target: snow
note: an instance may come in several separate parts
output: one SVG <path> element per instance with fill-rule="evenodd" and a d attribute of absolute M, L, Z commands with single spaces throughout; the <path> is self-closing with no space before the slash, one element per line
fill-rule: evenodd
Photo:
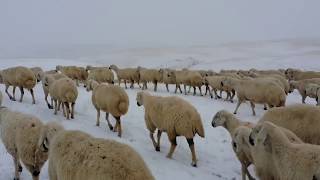
<path fill-rule="evenodd" d="M 203 97 L 188 95 L 173 94 L 174 87 L 170 86 L 171 93 L 166 92 L 164 85 L 159 85 L 159 90 L 155 93 L 151 91 L 153 85 L 149 85 L 150 93 L 164 96 L 178 96 L 192 103 L 197 109 L 201 115 L 206 135 L 204 139 L 196 135 L 195 140 L 196 153 L 198 157 L 198 168 L 191 167 L 191 156 L 189 148 L 185 139 L 181 137 L 177 139 L 178 145 L 172 160 L 165 157 L 170 147 L 167 137 L 163 135 L 161 143 L 161 152 L 155 152 L 144 122 L 144 108 L 136 106 L 135 97 L 139 89 L 126 89 L 130 99 L 129 112 L 122 118 L 123 130 L 123 138 L 118 138 L 116 133 L 110 132 L 102 116 L 100 128 L 95 126 L 96 112 L 91 103 L 91 93 L 85 91 L 84 87 L 79 87 L 79 95 L 75 108 L 76 112 L 74 120 L 66 121 L 61 112 L 57 115 L 53 115 L 53 111 L 48 109 L 45 103 L 42 87 L 40 83 L 35 87 L 36 105 L 31 105 L 31 95 L 27 92 L 22 103 L 10 101 L 4 93 L 4 86 L 0 85 L 4 98 L 4 105 L 14 110 L 36 115 L 45 122 L 56 121 L 60 122 L 68 129 L 75 129 L 84 131 L 96 137 L 112 139 L 130 145 L 142 156 L 156 178 L 164 180 L 173 178 L 186 179 L 240 179 L 241 175 L 240 165 L 231 148 L 229 134 L 222 128 L 212 128 L 211 119 L 216 112 L 223 109 L 234 111 L 235 103 L 226 102 L 222 100 L 212 100 L 207 96 Z M 309 70 L 320 70 L 320 42 L 305 40 L 283 40 L 281 41 L 268 41 L 233 43 L 223 44 L 207 47 L 159 48 L 113 49 L 92 55 L 70 58 L 59 57 L 38 59 L 31 58 L 9 59 L 0 59 L 0 69 L 21 64 L 28 67 L 39 66 L 47 70 L 52 69 L 57 65 L 73 65 L 84 66 L 88 64 L 97 65 L 105 65 L 116 64 L 120 66 L 141 66 L 158 68 L 162 67 L 218 70 L 223 69 L 248 69 L 253 68 L 264 69 L 293 67 Z M 13 179 L 14 172 L 13 163 L 11 157 L 6 151 L 2 143 L 0 143 L 0 179 Z M 249 104 L 244 104 L 240 107 L 237 117 L 246 121 L 256 122 L 264 113 L 262 105 L 257 105 L 256 110 L 257 116 L 253 118 Z M 287 97 L 287 104 L 301 103 L 301 98 L 296 90 Z M 41 171 L 40 179 L 48 180 L 47 163 Z M 32 179 L 29 173 L 25 168 L 20 179 Z M 314 100 L 307 99 L 307 103 L 315 104 Z M 18 98 L 21 93 L 17 92 Z"/>

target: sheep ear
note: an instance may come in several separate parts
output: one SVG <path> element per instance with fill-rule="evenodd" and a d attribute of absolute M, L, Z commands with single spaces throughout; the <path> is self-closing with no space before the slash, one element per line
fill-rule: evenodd
<path fill-rule="evenodd" d="M 269 135 L 270 134 L 266 134 L 265 138 L 263 140 L 263 144 L 265 148 L 266 151 L 270 153 L 272 152 L 271 139 Z"/>

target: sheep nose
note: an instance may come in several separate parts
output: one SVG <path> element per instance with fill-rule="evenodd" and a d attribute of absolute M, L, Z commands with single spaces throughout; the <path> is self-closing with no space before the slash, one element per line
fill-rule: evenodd
<path fill-rule="evenodd" d="M 215 127 L 215 124 L 213 120 L 212 123 L 212 127 Z"/>
<path fill-rule="evenodd" d="M 39 176 L 40 172 L 41 171 L 36 170 L 34 171 L 33 171 L 32 175 L 35 177 Z"/>
<path fill-rule="evenodd" d="M 41 81 L 37 79 L 37 82 L 39 82 Z"/>
<path fill-rule="evenodd" d="M 251 135 L 250 133 L 249 139 L 249 143 L 253 146 L 254 146 L 254 140 Z"/>
<path fill-rule="evenodd" d="M 137 102 L 137 106 L 141 106 L 139 102 Z"/>

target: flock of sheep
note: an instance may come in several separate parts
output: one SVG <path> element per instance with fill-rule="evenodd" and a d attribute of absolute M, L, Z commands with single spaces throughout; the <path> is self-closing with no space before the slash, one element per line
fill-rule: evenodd
<path fill-rule="evenodd" d="M 78 95 L 78 85 L 83 84 L 87 91 L 92 91 L 92 103 L 97 111 L 96 126 L 100 125 L 100 112 L 104 111 L 109 129 L 122 136 L 121 117 L 128 112 L 129 100 L 127 93 L 119 84 L 123 82 L 126 89 L 129 82 L 132 89 L 136 85 L 143 90 L 148 89 L 148 83 L 152 83 L 156 92 L 158 83 L 164 83 L 168 92 L 170 83 L 175 85 L 175 93 L 179 92 L 187 95 L 193 88 L 193 95 L 197 95 L 197 88 L 201 96 L 209 94 L 211 98 L 220 99 L 224 91 L 227 95 L 225 100 L 232 102 L 236 94 L 238 100 L 234 114 L 238 111 L 240 105 L 246 101 L 250 102 L 253 116 L 255 113 L 255 104 L 263 104 L 266 112 L 262 118 L 255 124 L 240 120 L 231 113 L 223 110 L 215 114 L 212 120 L 212 127 L 222 126 L 229 132 L 232 140 L 232 147 L 241 164 L 242 179 L 254 179 L 248 170 L 249 165 L 253 164 L 255 168 L 255 173 L 258 178 L 263 180 L 292 179 L 320 179 L 320 107 L 304 104 L 306 97 L 315 98 L 319 106 L 320 90 L 320 72 L 310 71 L 302 71 L 297 69 L 275 70 L 222 70 L 218 73 L 210 71 L 159 69 L 150 69 L 141 67 L 120 69 L 115 64 L 108 67 L 95 67 L 57 66 L 55 70 L 43 71 L 40 67 L 30 68 L 20 66 L 8 68 L 0 71 L 0 82 L 5 85 L 5 91 L 11 101 L 16 101 L 15 92 L 16 86 L 21 90 L 20 102 L 23 101 L 24 89 L 29 90 L 35 105 L 35 99 L 33 89 L 37 83 L 41 81 L 48 109 L 53 109 L 56 115 L 61 108 L 66 119 L 75 118 L 75 105 Z M 59 124 L 55 122 L 44 124 L 35 116 L 13 111 L 1 105 L 0 112 L 0 136 L 7 150 L 13 157 L 15 169 L 14 179 L 18 180 L 22 170 L 21 161 L 30 172 L 34 180 L 38 180 L 41 169 L 45 162 L 49 159 L 49 176 L 51 180 L 75 179 L 79 180 L 96 179 L 111 179 L 118 180 L 122 179 L 145 180 L 154 178 L 141 156 L 130 147 L 115 141 L 96 138 L 83 132 L 66 130 Z M 162 132 L 166 132 L 171 145 L 170 150 L 166 157 L 171 158 L 177 145 L 176 136 L 184 136 L 190 148 L 192 159 L 191 165 L 197 167 L 197 161 L 194 140 L 196 134 L 204 138 L 205 134 L 200 115 L 194 106 L 181 98 L 174 96 L 165 97 L 155 96 L 145 91 L 139 91 L 136 97 L 137 106 L 144 106 L 145 112 L 145 123 L 154 147 L 156 151 L 160 151 L 160 141 Z M 302 104 L 285 106 L 286 98 L 294 89 L 298 90 L 302 97 Z M 109 119 L 110 114 L 115 118 L 117 123 L 113 126 Z M 14 88 L 11 95 L 8 90 L 11 85 Z M 2 102 L 2 96 L 0 92 L 0 105 Z M 157 135 L 156 141 L 154 135 L 155 131 Z M 204 94 L 201 88 L 205 88 Z M 47 101 L 50 95 L 51 101 Z M 119 85 L 114 85 L 117 81 Z"/>

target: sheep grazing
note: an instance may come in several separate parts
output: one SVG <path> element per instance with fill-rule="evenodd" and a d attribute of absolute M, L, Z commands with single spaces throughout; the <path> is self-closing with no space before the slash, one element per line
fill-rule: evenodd
<path fill-rule="evenodd" d="M 38 180 L 40 172 L 42 167 L 45 163 L 49 155 L 45 152 L 40 151 L 37 145 L 40 137 L 40 131 L 43 125 L 41 121 L 37 118 L 33 116 L 17 112 L 12 111 L 4 107 L 0 107 L 0 135 L 3 143 L 7 151 L 12 157 L 14 162 L 15 170 L 15 175 L 14 179 L 18 180 L 22 169 L 20 162 L 22 162 L 31 174 L 34 180 Z"/>
<path fill-rule="evenodd" d="M 128 179 L 133 180 L 154 180 L 154 178 L 147 166 L 140 155 L 135 150 L 129 146 L 112 140 L 108 140 L 99 138 L 95 138 L 88 134 L 80 131 L 67 131 L 61 126 L 55 123 L 48 123 L 42 130 L 40 139 L 38 145 L 43 152 L 49 152 L 49 179 L 52 180 L 66 179 L 87 180 L 103 180 L 107 179 L 114 180 L 124 180 Z"/>
<path fill-rule="evenodd" d="M 275 168 L 279 175 L 279 179 L 301 180 L 302 179 L 313 179 L 315 175 L 319 172 L 320 168 L 320 148 L 318 145 L 314 145 L 302 143 L 292 143 L 289 139 L 279 127 L 270 122 L 264 122 L 259 126 L 255 127 L 251 134 L 249 138 L 252 145 L 256 146 L 260 146 L 264 151 L 268 153 L 274 163 Z"/>
<path fill-rule="evenodd" d="M 75 104 L 78 94 L 77 88 L 74 82 L 69 78 L 60 78 L 62 79 L 55 80 L 49 88 L 49 93 L 54 102 L 54 105 L 55 109 L 54 114 L 57 114 L 58 108 L 62 103 L 63 114 L 68 120 L 71 114 L 71 119 L 75 118 L 74 117 L 74 108 Z"/>
<path fill-rule="evenodd" d="M 143 84 L 142 89 L 143 90 L 147 89 L 147 84 L 148 82 L 152 82 L 154 85 L 154 89 L 155 93 L 157 90 L 157 86 L 158 82 L 162 81 L 162 71 L 160 70 L 153 69 L 149 69 L 138 67 L 138 68 L 140 75 L 140 82 L 144 83 Z"/>
<path fill-rule="evenodd" d="M 171 96 L 172 97 L 163 97 L 153 96 L 146 92 L 138 92 L 136 98 L 138 107 L 144 105 L 145 113 L 145 119 L 146 125 L 150 133 L 150 137 L 153 143 L 154 147 L 156 151 L 160 151 L 160 139 L 162 132 L 167 132 L 168 137 L 171 143 L 171 147 L 167 157 L 172 158 L 173 153 L 177 145 L 176 138 L 178 136 L 183 136 L 186 138 L 192 153 L 192 166 L 197 167 L 197 161 L 193 139 L 196 133 L 197 134 L 202 137 L 205 135 L 200 116 L 196 109 L 192 105 L 186 101 L 180 98 Z M 155 140 L 153 134 L 156 129 L 158 129 L 157 136 L 157 143 Z"/>
<path fill-rule="evenodd" d="M 32 103 L 35 104 L 35 101 L 33 89 L 35 87 L 36 83 L 36 78 L 33 72 L 28 68 L 21 66 L 15 66 L 17 67 L 13 67 L 2 70 L 0 73 L 2 80 L 5 85 L 5 91 L 8 96 L 10 100 L 15 101 L 15 87 L 19 87 L 21 93 L 20 102 L 22 102 L 24 94 L 24 88 L 28 89 L 30 91 L 32 98 Z M 8 92 L 8 88 L 13 85 L 13 96 Z"/>
<path fill-rule="evenodd" d="M 42 80 L 41 80 L 44 93 L 45 96 L 45 100 L 49 109 L 53 109 L 53 100 L 51 97 L 51 105 L 48 101 L 49 89 L 53 82 L 56 80 L 63 78 L 67 78 L 67 76 L 63 74 L 59 73 L 50 74 L 49 72 L 49 74 L 45 73 L 43 76 Z"/>
<path fill-rule="evenodd" d="M 212 127 L 217 127 L 221 126 L 225 128 L 229 133 L 234 143 L 234 139 L 235 131 L 235 130 L 240 127 L 245 126 L 243 127 L 253 128 L 255 125 L 251 123 L 247 122 L 243 122 L 238 119 L 232 114 L 224 110 L 217 112 L 213 118 L 212 123 Z M 233 149 L 235 153 L 241 164 L 242 174 L 242 179 L 245 180 L 247 175 L 249 179 L 254 179 L 250 173 L 249 174 L 248 168 L 253 162 L 251 156 L 247 153 L 243 151 L 236 151 L 235 146 L 233 142 Z"/>
<path fill-rule="evenodd" d="M 94 80 L 98 82 L 99 83 L 105 83 L 114 84 L 114 77 L 113 73 L 110 69 L 106 68 L 95 68 L 91 70 L 90 70 L 87 80 L 87 81 L 90 80 Z M 86 85 L 85 86 L 86 88 Z"/>
<path fill-rule="evenodd" d="M 266 104 L 270 107 L 280 107 L 285 105 L 286 97 L 286 95 L 284 91 L 280 86 L 273 82 L 261 80 L 262 79 L 256 80 L 240 80 L 232 78 L 227 78 L 221 82 L 221 86 L 227 86 L 231 87 L 235 90 L 237 94 L 238 100 L 237 106 L 234 112 L 234 114 L 236 114 L 239 107 L 242 103 L 246 101 L 250 101 L 251 106 L 253 114 L 254 115 L 256 114 L 254 109 L 255 107 L 255 103 Z"/>
<path fill-rule="evenodd" d="M 316 78 L 320 78 L 320 72 L 312 71 L 302 71 L 298 69 L 296 69 L 288 68 L 285 72 L 285 76 L 290 80 L 296 80 L 294 81 L 309 79 Z"/>
<path fill-rule="evenodd" d="M 76 85 L 79 86 L 79 82 L 85 83 L 88 77 L 88 73 L 85 68 L 81 67 L 71 66 L 62 66 L 58 65 L 57 67 L 56 65 L 56 70 L 59 71 L 67 76 L 73 80 L 77 81 L 76 82 Z"/>
<path fill-rule="evenodd" d="M 309 84 L 315 84 L 320 85 L 320 78 L 314 78 L 312 79 L 307 79 L 296 81 L 291 81 L 289 82 L 290 86 L 290 88 L 289 92 L 293 92 L 294 89 L 297 89 L 300 94 L 302 98 L 302 103 L 305 103 L 305 100 L 307 96 L 306 93 L 306 86 Z"/>
<path fill-rule="evenodd" d="M 312 98 L 315 98 L 317 102 L 318 107 L 320 104 L 319 97 L 320 99 L 320 85 L 316 84 L 308 84 L 306 87 L 306 95 Z"/>
<path fill-rule="evenodd" d="M 121 137 L 122 133 L 121 122 L 120 118 L 128 112 L 129 103 L 129 99 L 127 94 L 121 87 L 117 86 L 103 84 L 99 84 L 95 81 L 93 80 L 89 80 L 88 82 L 87 91 L 88 91 L 92 90 L 92 102 L 97 111 L 97 120 L 96 125 L 99 126 L 100 124 L 100 110 L 106 112 L 106 119 L 110 130 L 114 130 L 114 132 L 118 131 L 118 136 Z M 109 119 L 109 114 L 111 114 L 116 120 L 116 125 L 113 127 L 110 122 Z"/>
<path fill-rule="evenodd" d="M 125 68 L 121 69 L 119 68 L 115 65 L 111 65 L 109 68 L 109 69 L 114 70 L 117 75 L 119 86 L 120 86 L 121 81 L 124 81 L 125 87 L 127 90 L 127 82 L 131 82 L 130 88 L 134 88 L 134 84 L 136 81 L 139 87 L 140 87 L 139 81 L 140 83 L 140 77 L 139 68 Z"/>
<path fill-rule="evenodd" d="M 292 105 L 285 107 L 273 108 L 267 111 L 262 117 L 259 121 L 260 122 L 268 121 L 273 123 L 281 127 L 288 129 L 294 133 L 305 142 L 307 143 L 320 145 L 320 133 L 319 131 L 320 123 L 319 119 L 320 115 L 320 111 L 319 107 L 303 104 L 295 104 L 297 105 Z"/>
<path fill-rule="evenodd" d="M 32 70 L 35 76 L 36 76 L 37 82 L 40 82 L 42 80 L 42 76 L 44 72 L 43 71 L 41 67 L 34 67 L 30 68 L 31 70 L 31 72 Z"/>

